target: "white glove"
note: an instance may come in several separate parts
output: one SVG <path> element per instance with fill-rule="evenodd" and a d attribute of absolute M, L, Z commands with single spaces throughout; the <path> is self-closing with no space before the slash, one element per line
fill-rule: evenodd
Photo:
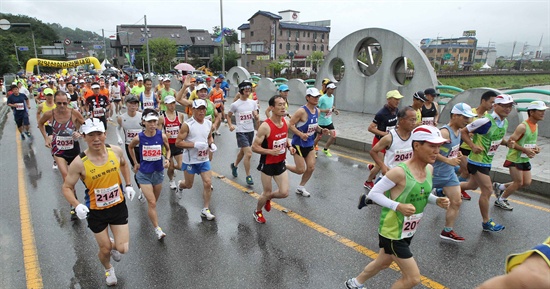
<path fill-rule="evenodd" d="M 208 148 L 208 144 L 204 142 L 195 142 L 194 144 L 194 148 L 195 148 L 201 151 L 206 149 Z"/>
<path fill-rule="evenodd" d="M 135 191 L 132 186 L 129 186 L 125 187 L 125 192 L 128 199 L 130 199 L 130 201 L 132 201 L 135 195 Z"/>
<path fill-rule="evenodd" d="M 217 151 L 217 147 L 213 142 L 210 146 L 210 151 L 213 152 Z"/>
<path fill-rule="evenodd" d="M 75 209 L 75 211 L 79 219 L 86 219 L 87 215 L 87 214 L 89 211 L 88 207 L 82 204 L 79 204 Z"/>
<path fill-rule="evenodd" d="M 123 140 L 120 138 L 118 138 L 118 145 L 123 145 Z"/>

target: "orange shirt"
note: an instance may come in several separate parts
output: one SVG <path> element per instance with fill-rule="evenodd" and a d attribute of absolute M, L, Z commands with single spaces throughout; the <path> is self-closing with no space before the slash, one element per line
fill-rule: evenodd
<path fill-rule="evenodd" d="M 210 101 L 215 104 L 215 107 L 218 108 L 223 104 L 223 90 L 221 89 L 212 88 L 212 94 L 210 97 Z"/>

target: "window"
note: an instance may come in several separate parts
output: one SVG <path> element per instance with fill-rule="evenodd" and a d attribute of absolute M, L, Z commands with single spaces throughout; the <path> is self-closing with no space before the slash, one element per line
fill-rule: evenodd
<path fill-rule="evenodd" d="M 241 33 L 241 38 L 245 38 L 246 33 L 243 31 Z"/>
<path fill-rule="evenodd" d="M 307 46 L 307 49 L 309 52 L 310 48 L 309 43 Z"/>
<path fill-rule="evenodd" d="M 313 44 L 312 49 L 312 51 L 316 51 L 317 47 L 316 49 L 316 44 Z"/>
<path fill-rule="evenodd" d="M 290 43 L 287 43 L 286 45 L 286 49 L 288 52 L 291 48 L 291 47 Z"/>
<path fill-rule="evenodd" d="M 310 36 L 310 32 L 308 32 L 307 35 L 308 39 Z"/>
<path fill-rule="evenodd" d="M 322 37 L 320 38 L 325 39 L 325 33 L 322 33 Z"/>
<path fill-rule="evenodd" d="M 306 37 L 306 33 L 307 32 L 303 31 L 303 37 Z"/>
<path fill-rule="evenodd" d="M 253 24 L 254 23 L 254 19 L 250 19 L 250 24 Z"/>
<path fill-rule="evenodd" d="M 317 34 L 315 31 L 313 34 L 313 39 L 317 39 Z"/>
<path fill-rule="evenodd" d="M 282 49 L 282 43 L 279 43 L 279 49 Z"/>
<path fill-rule="evenodd" d="M 321 51 L 323 52 L 324 50 L 324 45 L 321 45 L 320 50 Z"/>
<path fill-rule="evenodd" d="M 262 52 L 263 54 L 264 48 L 264 44 L 262 43 L 251 43 L 251 52 Z"/>
<path fill-rule="evenodd" d="M 296 43 L 295 48 L 296 51 L 300 50 L 299 49 L 299 45 L 300 44 Z"/>
<path fill-rule="evenodd" d="M 279 36 L 282 36 L 283 34 L 283 30 L 281 30 L 283 29 L 279 30 Z"/>
<path fill-rule="evenodd" d="M 302 45 L 302 50 L 305 50 L 305 44 Z"/>
<path fill-rule="evenodd" d="M 251 64 L 254 65 L 255 64 L 255 60 L 251 60 Z"/>
<path fill-rule="evenodd" d="M 291 32 L 289 29 L 287 32 L 288 37 L 290 38 L 291 36 Z"/>
<path fill-rule="evenodd" d="M 254 36 L 254 32 L 252 31 L 250 31 L 250 36 L 253 37 Z"/>
<path fill-rule="evenodd" d="M 299 38 L 300 36 L 300 32 L 298 31 L 296 31 L 296 38 Z"/>

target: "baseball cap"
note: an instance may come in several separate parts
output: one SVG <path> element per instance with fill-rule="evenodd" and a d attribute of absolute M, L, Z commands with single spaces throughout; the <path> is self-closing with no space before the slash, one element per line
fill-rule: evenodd
<path fill-rule="evenodd" d="M 44 95 L 51 95 L 49 94 L 53 95 L 54 93 L 54 91 L 50 88 L 46 88 L 43 92 Z"/>
<path fill-rule="evenodd" d="M 412 141 L 423 141 L 434 144 L 438 144 L 449 143 L 449 140 L 446 139 L 442 137 L 440 132 L 439 129 L 433 126 L 426 125 L 422 125 L 415 128 L 412 132 Z"/>
<path fill-rule="evenodd" d="M 495 104 L 505 104 L 514 103 L 514 101 L 512 97 L 510 95 L 506 94 L 503 94 L 496 96 L 495 100 Z"/>
<path fill-rule="evenodd" d="M 174 103 L 176 100 L 174 96 L 170 95 L 169 95 L 165 97 L 164 102 L 165 104 Z"/>
<path fill-rule="evenodd" d="M 101 86 L 97 83 L 93 83 L 91 86 L 92 89 L 99 89 L 100 87 Z"/>
<path fill-rule="evenodd" d="M 85 83 L 85 80 L 84 79 L 80 79 L 79 82 L 80 83 Z"/>
<path fill-rule="evenodd" d="M 192 104 L 193 109 L 194 108 L 198 108 L 202 106 L 206 107 L 207 105 L 205 100 L 201 99 L 195 99 Z"/>
<path fill-rule="evenodd" d="M 242 81 L 238 86 L 240 90 L 248 88 L 251 88 L 252 84 L 250 81 L 245 79 L 245 80 Z"/>
<path fill-rule="evenodd" d="M 424 94 L 427 95 L 439 96 L 441 94 L 437 93 L 437 91 L 433 88 L 428 88 L 424 90 Z"/>
<path fill-rule="evenodd" d="M 460 114 L 469 118 L 472 117 L 476 116 L 477 115 L 473 113 L 471 108 L 468 104 L 464 103 L 459 103 L 455 105 L 454 105 L 451 111 L 452 114 Z"/>
<path fill-rule="evenodd" d="M 527 110 L 544 110 L 548 109 L 544 101 L 533 101 L 531 102 L 530 102 L 527 108 Z"/>
<path fill-rule="evenodd" d="M 326 85 L 331 82 L 330 79 L 326 78 L 322 80 L 322 84 Z"/>
<path fill-rule="evenodd" d="M 127 97 L 126 96 L 125 102 L 126 100 L 126 103 L 134 102 L 138 102 L 139 104 L 139 100 L 135 95 L 131 94 Z"/>
<path fill-rule="evenodd" d="M 191 78 L 190 81 L 192 82 L 196 82 L 196 78 Z"/>
<path fill-rule="evenodd" d="M 204 79 L 200 77 L 197 77 L 196 79 L 197 83 L 204 83 Z"/>
<path fill-rule="evenodd" d="M 159 82 L 163 82 L 164 80 L 165 79 L 161 76 L 157 78 L 159 79 L 158 80 Z"/>
<path fill-rule="evenodd" d="M 388 99 L 392 98 L 399 99 L 403 98 L 404 96 L 400 94 L 401 93 L 397 90 L 392 90 L 387 92 L 386 97 Z"/>
<path fill-rule="evenodd" d="M 328 89 L 336 89 L 336 85 L 334 83 L 330 83 L 325 87 Z"/>
<path fill-rule="evenodd" d="M 211 81 L 213 79 L 211 77 L 207 77 L 206 80 L 207 81 Z"/>
<path fill-rule="evenodd" d="M 143 121 L 147 121 L 146 122 L 153 120 L 158 120 L 159 118 L 158 114 L 154 112 L 150 112 L 146 115 L 142 116 Z"/>
<path fill-rule="evenodd" d="M 278 89 L 278 90 L 283 92 L 285 91 L 289 91 L 289 89 L 288 85 L 284 84 L 281 84 Z"/>
<path fill-rule="evenodd" d="M 423 102 L 426 102 L 427 100 L 423 91 L 418 91 L 414 93 L 413 96 L 414 99 L 417 99 Z"/>
<path fill-rule="evenodd" d="M 215 81 L 215 83 L 222 83 L 222 79 L 221 78 L 217 78 Z"/>
<path fill-rule="evenodd" d="M 223 79 L 224 78 L 225 78 L 223 74 L 220 74 L 218 77 Z"/>
<path fill-rule="evenodd" d="M 208 86 L 205 84 L 202 83 L 200 84 L 196 87 L 197 92 L 198 91 L 199 91 L 203 89 L 207 89 L 208 91 Z"/>
<path fill-rule="evenodd" d="M 143 81 L 143 77 L 139 76 L 138 78 L 137 76 L 137 81 Z"/>
<path fill-rule="evenodd" d="M 83 133 L 85 134 L 89 134 L 89 133 L 98 131 L 99 132 L 105 132 L 105 128 L 102 122 L 97 118 L 89 118 L 91 119 L 87 119 L 83 125 L 81 127 Z"/>
<path fill-rule="evenodd" d="M 312 88 L 308 88 L 306 91 L 306 96 L 308 96 L 317 97 L 321 95 L 318 89 L 313 87 Z"/>
<path fill-rule="evenodd" d="M 163 77 L 163 82 L 171 82 L 171 79 L 169 77 L 165 77 L 164 79 Z"/>

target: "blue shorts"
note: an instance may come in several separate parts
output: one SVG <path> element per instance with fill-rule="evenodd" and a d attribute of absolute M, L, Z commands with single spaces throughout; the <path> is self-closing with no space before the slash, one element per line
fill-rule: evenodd
<path fill-rule="evenodd" d="M 143 185 L 157 185 L 162 183 L 164 178 L 164 170 L 162 171 L 156 171 L 152 173 L 144 173 L 140 171 L 136 172 L 136 177 L 138 184 Z"/>
<path fill-rule="evenodd" d="M 195 164 L 187 164 L 183 163 L 182 166 L 182 171 L 185 171 L 190 174 L 199 174 L 199 175 L 204 172 L 210 171 L 211 169 L 210 161 L 208 161 L 204 162 Z"/>
<path fill-rule="evenodd" d="M 457 176 L 454 172 L 454 171 L 444 176 L 442 175 L 433 175 L 432 184 L 433 182 L 433 188 L 442 188 L 447 187 L 460 186 L 460 183 Z"/>

